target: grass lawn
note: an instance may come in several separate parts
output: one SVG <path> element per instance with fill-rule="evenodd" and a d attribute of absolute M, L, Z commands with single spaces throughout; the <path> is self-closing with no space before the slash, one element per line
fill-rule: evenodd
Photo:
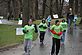
<path fill-rule="evenodd" d="M 1 47 L 12 44 L 19 43 L 23 42 L 23 37 L 25 36 L 21 35 L 23 36 L 17 36 L 16 33 L 16 28 L 20 27 L 19 26 L 15 26 L 14 24 L 14 26 L 12 25 L 0 24 L 0 47 Z M 37 34 L 34 33 L 34 36 L 33 41 L 37 39 Z M 40 20 L 38 20 L 33 22 L 36 24 L 39 24 L 40 22 Z"/>
<path fill-rule="evenodd" d="M 79 25 L 81 20 L 81 16 L 80 18 L 79 16 L 76 22 L 77 25 Z"/>
<path fill-rule="evenodd" d="M 42 20 L 37 20 L 32 23 L 39 25 L 41 21 Z"/>
<path fill-rule="evenodd" d="M 78 17 L 77 21 L 76 19 L 76 25 L 79 26 L 80 25 L 81 17 Z M 74 21 L 71 26 L 72 28 L 74 25 Z"/>
<path fill-rule="evenodd" d="M 11 44 L 15 43 L 19 43 L 23 41 L 23 36 L 16 36 L 16 31 L 15 31 L 18 26 L 8 25 L 4 25 L 6 24 L 2 25 L 1 23 L 0 28 L 0 47 Z"/>

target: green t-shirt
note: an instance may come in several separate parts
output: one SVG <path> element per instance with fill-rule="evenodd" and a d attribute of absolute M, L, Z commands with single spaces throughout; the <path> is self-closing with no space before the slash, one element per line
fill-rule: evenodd
<path fill-rule="evenodd" d="M 45 23 L 43 24 L 44 23 L 40 23 L 39 25 L 39 30 L 42 31 L 46 31 L 47 28 L 47 24 Z M 40 28 L 41 25 L 43 26 L 41 27 Z M 44 28 L 45 26 L 46 28 Z"/>
<path fill-rule="evenodd" d="M 58 25 L 54 25 L 49 29 L 53 30 L 57 33 L 61 32 L 62 30 L 63 32 L 63 29 L 61 25 L 57 26 Z M 55 34 L 52 34 L 54 38 L 60 39 L 61 37 Z"/>
<path fill-rule="evenodd" d="M 67 23 L 65 22 L 61 22 L 60 24 L 63 28 L 63 30 L 66 30 L 67 28 Z"/>
<path fill-rule="evenodd" d="M 32 40 L 33 39 L 33 35 L 34 31 L 35 30 L 34 25 L 29 26 L 27 25 L 22 29 L 26 31 L 28 30 L 29 31 L 24 34 L 24 39 L 31 39 Z"/>

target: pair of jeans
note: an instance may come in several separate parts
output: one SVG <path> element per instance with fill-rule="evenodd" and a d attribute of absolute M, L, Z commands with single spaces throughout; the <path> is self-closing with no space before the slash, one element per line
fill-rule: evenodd
<path fill-rule="evenodd" d="M 58 55 L 60 48 L 60 39 L 52 38 L 52 46 L 51 55 L 53 55 L 55 51 L 55 48 L 56 50 L 56 55 Z M 55 47 L 56 45 L 56 48 Z"/>
<path fill-rule="evenodd" d="M 65 39 L 65 35 L 66 31 L 63 31 L 61 39 L 61 43 L 62 41 L 64 44 Z"/>
<path fill-rule="evenodd" d="M 69 19 L 68 19 L 68 26 L 69 28 L 71 24 L 71 20 Z"/>
<path fill-rule="evenodd" d="M 26 54 L 30 55 L 31 48 L 32 44 L 32 40 L 28 39 L 25 39 L 24 42 L 24 49 L 25 53 L 28 53 Z"/>
<path fill-rule="evenodd" d="M 74 21 L 74 28 L 76 28 L 76 21 Z"/>

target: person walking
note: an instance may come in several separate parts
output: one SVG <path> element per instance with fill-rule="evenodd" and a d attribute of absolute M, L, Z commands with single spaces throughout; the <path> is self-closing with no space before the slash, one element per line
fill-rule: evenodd
<path fill-rule="evenodd" d="M 40 24 L 39 24 L 40 36 L 39 35 L 40 41 L 40 45 L 41 45 L 45 44 L 43 43 L 46 30 L 47 30 L 47 25 L 45 20 L 44 18 Z"/>
<path fill-rule="evenodd" d="M 53 37 L 52 40 L 52 46 L 51 55 L 54 55 L 55 50 L 56 48 L 56 53 L 55 54 L 58 55 L 60 48 L 60 41 L 62 33 L 62 26 L 60 24 L 59 20 L 56 20 L 55 23 L 50 29 L 51 32 Z"/>
<path fill-rule="evenodd" d="M 73 23 L 74 21 L 74 27 L 76 30 L 76 27 L 77 15 L 75 15 L 74 18 Z"/>
<path fill-rule="evenodd" d="M 67 29 L 67 23 L 64 18 L 60 24 L 63 28 L 63 33 L 61 39 L 61 44 L 64 45 L 65 38 L 65 34 Z"/>
<path fill-rule="evenodd" d="M 28 24 L 24 26 L 23 30 L 24 36 L 24 48 L 25 54 L 23 55 L 30 55 L 31 47 L 32 45 L 33 35 L 35 31 L 37 34 L 37 26 L 33 24 L 31 18 L 28 22 Z"/>
<path fill-rule="evenodd" d="M 50 28 L 51 16 L 49 15 L 47 19 L 48 24 L 48 28 Z"/>
<path fill-rule="evenodd" d="M 69 16 L 70 12 L 68 12 L 66 17 L 67 21 L 68 25 L 69 23 Z"/>

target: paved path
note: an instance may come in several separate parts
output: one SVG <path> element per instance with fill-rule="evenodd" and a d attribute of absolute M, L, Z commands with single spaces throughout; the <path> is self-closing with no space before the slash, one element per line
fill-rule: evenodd
<path fill-rule="evenodd" d="M 71 30 L 68 34 L 68 31 L 66 35 L 65 45 L 60 47 L 62 48 L 61 49 L 59 55 L 82 55 L 82 31 L 78 28 L 76 29 L 71 29 Z M 40 47 L 39 43 L 39 39 L 37 39 L 34 43 L 34 45 L 31 52 L 31 55 L 49 55 L 51 50 L 51 44 L 52 40 L 51 42 L 51 36 L 49 32 L 47 30 L 46 36 L 45 34 L 45 39 L 44 44 L 46 44 L 42 47 Z M 23 45 L 21 45 L 15 48 L 10 49 L 6 51 L 0 52 L 0 55 L 22 55 L 24 53 L 23 49 Z"/>

